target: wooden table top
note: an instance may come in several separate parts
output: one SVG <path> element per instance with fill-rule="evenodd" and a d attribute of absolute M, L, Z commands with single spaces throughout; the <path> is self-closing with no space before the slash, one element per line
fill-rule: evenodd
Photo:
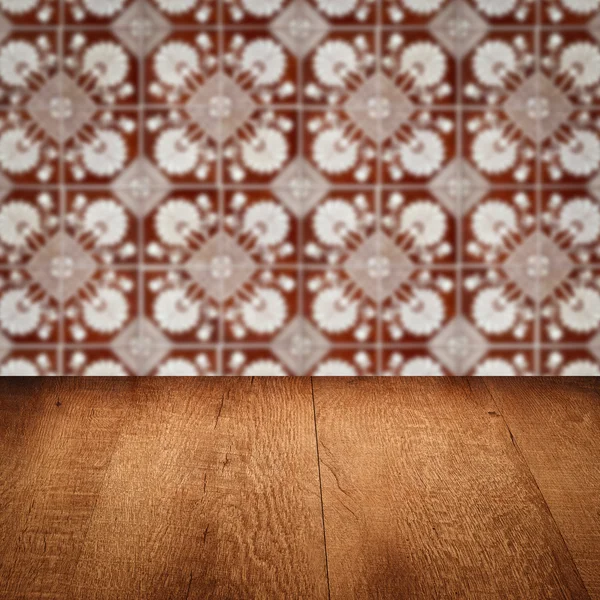
<path fill-rule="evenodd" d="M 595 379 L 383 379 L 237 378 L 139 379 L 37 379 L 0 381 L 0 599 L 197 599 L 510 598 L 600 598 L 600 384 Z"/>

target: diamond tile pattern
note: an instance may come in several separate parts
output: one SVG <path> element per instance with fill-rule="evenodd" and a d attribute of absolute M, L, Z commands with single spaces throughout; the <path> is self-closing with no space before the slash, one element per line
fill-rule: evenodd
<path fill-rule="evenodd" d="M 29 0 L 24 3 L 0 0 L 0 374 L 143 375 L 599 375 L 600 367 L 600 5 L 592 0 L 227 0 L 110 0 Z"/>

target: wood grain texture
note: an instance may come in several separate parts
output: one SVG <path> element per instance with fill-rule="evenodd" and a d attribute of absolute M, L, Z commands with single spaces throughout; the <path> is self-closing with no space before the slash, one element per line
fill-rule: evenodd
<path fill-rule="evenodd" d="M 517 449 L 483 382 L 456 379 L 436 380 L 404 379 L 380 380 L 314 379 L 314 385 L 331 598 L 503 598 L 526 599 L 589 597 L 562 538 L 528 468 Z"/>
<path fill-rule="evenodd" d="M 515 438 L 517 446 L 522 453 L 566 542 L 591 597 L 600 600 L 600 379 L 544 379 L 540 378 L 535 381 L 519 380 L 508 386 L 500 379 L 490 379 L 486 382 L 492 396 Z"/>
<path fill-rule="evenodd" d="M 111 394 L 110 384 L 96 385 L 92 382 L 64 379 L 29 379 L 1 383 L 0 395 L 0 598 L 14 600 L 40 598 L 66 598 L 69 593 L 69 582 L 73 575 L 106 473 L 127 413 L 129 383 L 125 382 L 120 387 L 121 395 Z M 112 399 L 106 402 L 107 392 Z"/>
<path fill-rule="evenodd" d="M 367 379 L 151 378 L 147 379 L 79 379 L 0 380 L 0 600 L 64 599 L 317 598 L 512 598 L 520 600 L 579 598 L 599 597 L 600 399 L 597 380 Z"/>
<path fill-rule="evenodd" d="M 19 521 L 8 534 L 15 547 L 22 547 L 24 537 L 32 537 L 13 565 L 9 554 L 3 557 L 3 568 L 8 569 L 4 591 L 5 598 L 157 598 L 326 598 L 327 586 L 311 389 L 309 380 L 191 379 L 164 381 L 145 379 L 129 394 L 125 384 L 117 383 L 105 405 L 121 405 L 125 398 L 129 407 L 125 421 L 114 427 L 109 440 L 100 439 L 87 420 L 80 423 L 80 433 L 26 432 L 20 439 L 25 452 L 37 461 L 34 472 L 39 481 L 33 515 L 25 505 L 13 507 Z M 73 420 L 41 414 L 35 422 L 54 428 L 73 428 Z M 33 475 L 24 467 L 10 479 L 23 481 L 23 490 L 9 502 L 14 505 L 22 500 Z M 89 397 L 63 394 L 61 410 L 90 403 Z M 95 440 L 92 447 L 63 446 L 65 439 Z M 94 449 L 110 442 L 111 447 L 99 460 Z M 103 393 L 103 381 L 97 380 L 96 393 Z M 72 499 L 80 487 L 85 498 Z M 50 552 L 54 560 L 41 561 Z M 46 551 L 43 540 L 53 545 Z M 2 428 L 12 432 L 14 424 Z M 95 484 L 102 478 L 101 490 Z M 96 476 L 86 478 L 89 470 Z"/>

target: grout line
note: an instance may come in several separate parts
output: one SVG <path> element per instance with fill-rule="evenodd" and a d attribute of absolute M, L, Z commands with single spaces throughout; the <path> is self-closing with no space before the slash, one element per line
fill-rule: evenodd
<path fill-rule="evenodd" d="M 143 343 L 143 327 L 142 323 L 145 318 L 146 306 L 146 301 L 145 292 L 146 288 L 145 273 L 144 269 L 140 268 L 145 262 L 145 258 L 146 244 L 144 223 L 147 216 L 145 212 L 137 215 L 138 250 L 137 281 L 138 288 L 137 293 L 138 310 L 137 313 L 137 327 L 138 343 Z M 139 88 L 138 93 L 138 132 L 139 156 L 145 156 L 145 144 L 146 140 L 145 127 L 145 117 L 146 113 L 145 98 L 146 72 L 146 48 L 147 38 L 142 36 L 141 45 L 141 56 L 138 56 L 138 84 Z M 145 2 L 142 6 L 142 11 L 144 14 L 147 6 Z"/>
<path fill-rule="evenodd" d="M 322 487 L 321 464 L 319 450 L 318 428 L 317 423 L 315 398 L 314 393 L 314 378 L 310 377 L 314 424 L 316 450 L 318 471 L 319 484 L 321 507 L 321 512 L 325 558 L 326 577 L 327 581 L 328 597 L 330 600 L 331 594 L 328 560 L 324 509 L 323 492 Z"/>
<path fill-rule="evenodd" d="M 242 24 L 216 23 L 209 24 L 201 23 L 190 25 L 186 25 L 178 23 L 169 23 L 172 33 L 195 32 L 203 31 L 216 32 L 221 27 L 224 32 L 264 32 L 269 30 L 272 20 L 264 23 L 246 25 Z M 489 32 L 529 32 L 538 27 L 543 31 L 571 31 L 576 32 L 587 31 L 592 19 L 578 24 L 555 24 L 542 22 L 538 25 L 534 23 L 520 24 L 516 23 L 504 25 L 490 23 L 486 22 Z M 420 24 L 380 24 L 382 31 L 391 32 L 403 31 L 426 34 L 430 32 L 431 21 Z M 318 30 L 330 33 L 346 33 L 372 31 L 376 24 L 372 23 L 367 25 L 351 24 L 346 25 L 332 23 L 326 28 Z M 115 26 L 111 21 L 104 24 L 76 23 L 66 23 L 62 26 L 65 30 L 78 32 L 83 30 L 105 32 Z M 24 24 L 10 23 L 11 31 L 24 32 L 41 32 L 55 29 L 57 24 Z"/>
<path fill-rule="evenodd" d="M 218 123 L 218 132 L 219 138 L 216 143 L 217 147 L 216 176 L 218 211 L 218 217 L 219 253 L 222 254 L 224 228 L 226 192 L 224 170 L 223 150 L 226 142 L 223 138 L 223 119 L 219 116 Z M 216 370 L 219 375 L 224 374 L 224 355 L 223 351 L 226 335 L 226 329 L 224 315 L 225 303 L 224 290 L 226 285 L 222 277 L 219 283 L 221 291 L 218 307 L 219 313 L 217 326 L 218 330 L 218 342 L 216 360 Z M 222 58 L 224 56 L 225 44 L 224 11 L 223 2 L 217 2 L 217 28 L 218 66 L 217 75 L 219 79 L 219 92 L 222 97 L 223 91 L 223 82 L 224 70 Z"/>
<path fill-rule="evenodd" d="M 463 102 L 463 70 L 467 54 L 461 54 L 463 42 L 457 38 L 455 42 L 455 50 L 456 72 L 455 83 L 456 87 L 455 94 L 457 102 L 454 124 L 456 129 L 455 136 L 456 145 L 455 154 L 458 159 L 459 173 L 458 197 L 455 206 L 455 225 L 456 229 L 455 238 L 455 257 L 457 269 L 455 280 L 455 303 L 455 319 L 465 318 L 463 308 L 463 299 L 464 257 L 463 253 L 464 235 L 463 226 L 466 210 L 466 202 L 464 196 L 464 190 L 463 165 L 466 160 L 464 146 L 464 138 L 463 131 L 464 125 Z M 457 375 L 464 374 L 463 365 L 459 364 L 459 369 L 454 369 Z M 455 18 L 459 21 L 458 4 L 455 4 Z"/>
<path fill-rule="evenodd" d="M 194 184 L 173 182 L 172 186 L 155 186 L 151 190 L 178 191 L 215 191 L 221 187 L 226 190 L 242 191 L 247 190 L 269 190 L 271 183 L 245 183 L 239 184 L 225 183 L 220 186 L 215 182 L 206 184 Z M 96 190 L 101 191 L 109 189 L 121 189 L 108 182 L 100 184 L 79 184 L 67 183 L 63 186 L 57 183 L 49 184 L 19 184 L 19 190 L 32 192 L 41 190 L 56 191 L 63 187 L 67 190 Z M 381 189 L 392 191 L 400 188 L 411 191 L 429 191 L 429 183 L 406 183 L 401 181 L 396 183 L 381 183 Z M 533 191 L 537 189 L 538 183 L 530 183 L 526 184 L 492 184 L 487 188 L 490 192 L 499 191 L 518 191 L 522 190 Z M 586 182 L 579 184 L 549 184 L 542 186 L 546 189 L 557 191 L 585 191 L 589 193 L 589 186 Z M 347 184 L 331 183 L 327 187 L 332 190 L 353 192 L 359 190 L 373 190 L 373 184 Z M 14 191 L 14 188 L 5 188 L 10 191 Z"/>
<path fill-rule="evenodd" d="M 539 347 L 541 340 L 541 307 L 542 303 L 541 292 L 541 279 L 539 271 L 539 261 L 541 257 L 541 240 L 542 186 L 543 170 L 541 157 L 542 151 L 542 139 L 541 120 L 536 113 L 536 144 L 535 181 L 536 185 L 535 198 L 536 224 L 535 228 L 536 240 L 536 268 L 535 295 L 535 309 L 534 338 L 536 347 L 534 351 L 534 374 L 538 375 L 541 371 L 541 351 Z M 542 73 L 541 57 L 542 53 L 540 28 L 536 27 L 534 34 L 534 50 L 535 72 Z M 536 0 L 535 6 L 536 14 L 536 25 L 540 25 L 542 17 L 541 0 Z M 536 100 L 540 101 L 540 78 L 536 77 Z"/>
<path fill-rule="evenodd" d="M 60 245 L 60 269 L 66 268 L 63 263 L 66 258 L 65 247 L 67 205 L 66 170 L 65 151 L 66 143 L 64 118 L 59 119 L 59 140 L 58 149 L 59 153 L 58 166 L 59 171 L 58 175 L 59 227 L 58 231 L 61 236 Z M 66 327 L 65 310 L 67 299 L 65 292 L 65 280 L 61 277 L 59 283 L 59 289 L 58 340 L 56 348 L 56 370 L 58 375 L 65 374 L 64 351 L 66 339 L 65 325 Z M 64 2 L 59 2 L 59 22 L 56 33 L 58 73 L 64 72 L 64 61 L 65 57 L 64 44 L 65 33 L 63 29 L 64 25 L 64 13 L 65 9 Z M 62 98 L 64 83 L 61 77 L 59 88 L 59 92 Z M 77 107 L 71 107 L 76 112 Z"/>

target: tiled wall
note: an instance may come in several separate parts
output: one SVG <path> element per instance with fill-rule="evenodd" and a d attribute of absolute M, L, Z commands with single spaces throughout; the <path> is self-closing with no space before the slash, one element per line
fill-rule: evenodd
<path fill-rule="evenodd" d="M 0 374 L 507 374 L 599 374 L 600 361 L 600 0 L 8 0 L 0 1 Z"/>

